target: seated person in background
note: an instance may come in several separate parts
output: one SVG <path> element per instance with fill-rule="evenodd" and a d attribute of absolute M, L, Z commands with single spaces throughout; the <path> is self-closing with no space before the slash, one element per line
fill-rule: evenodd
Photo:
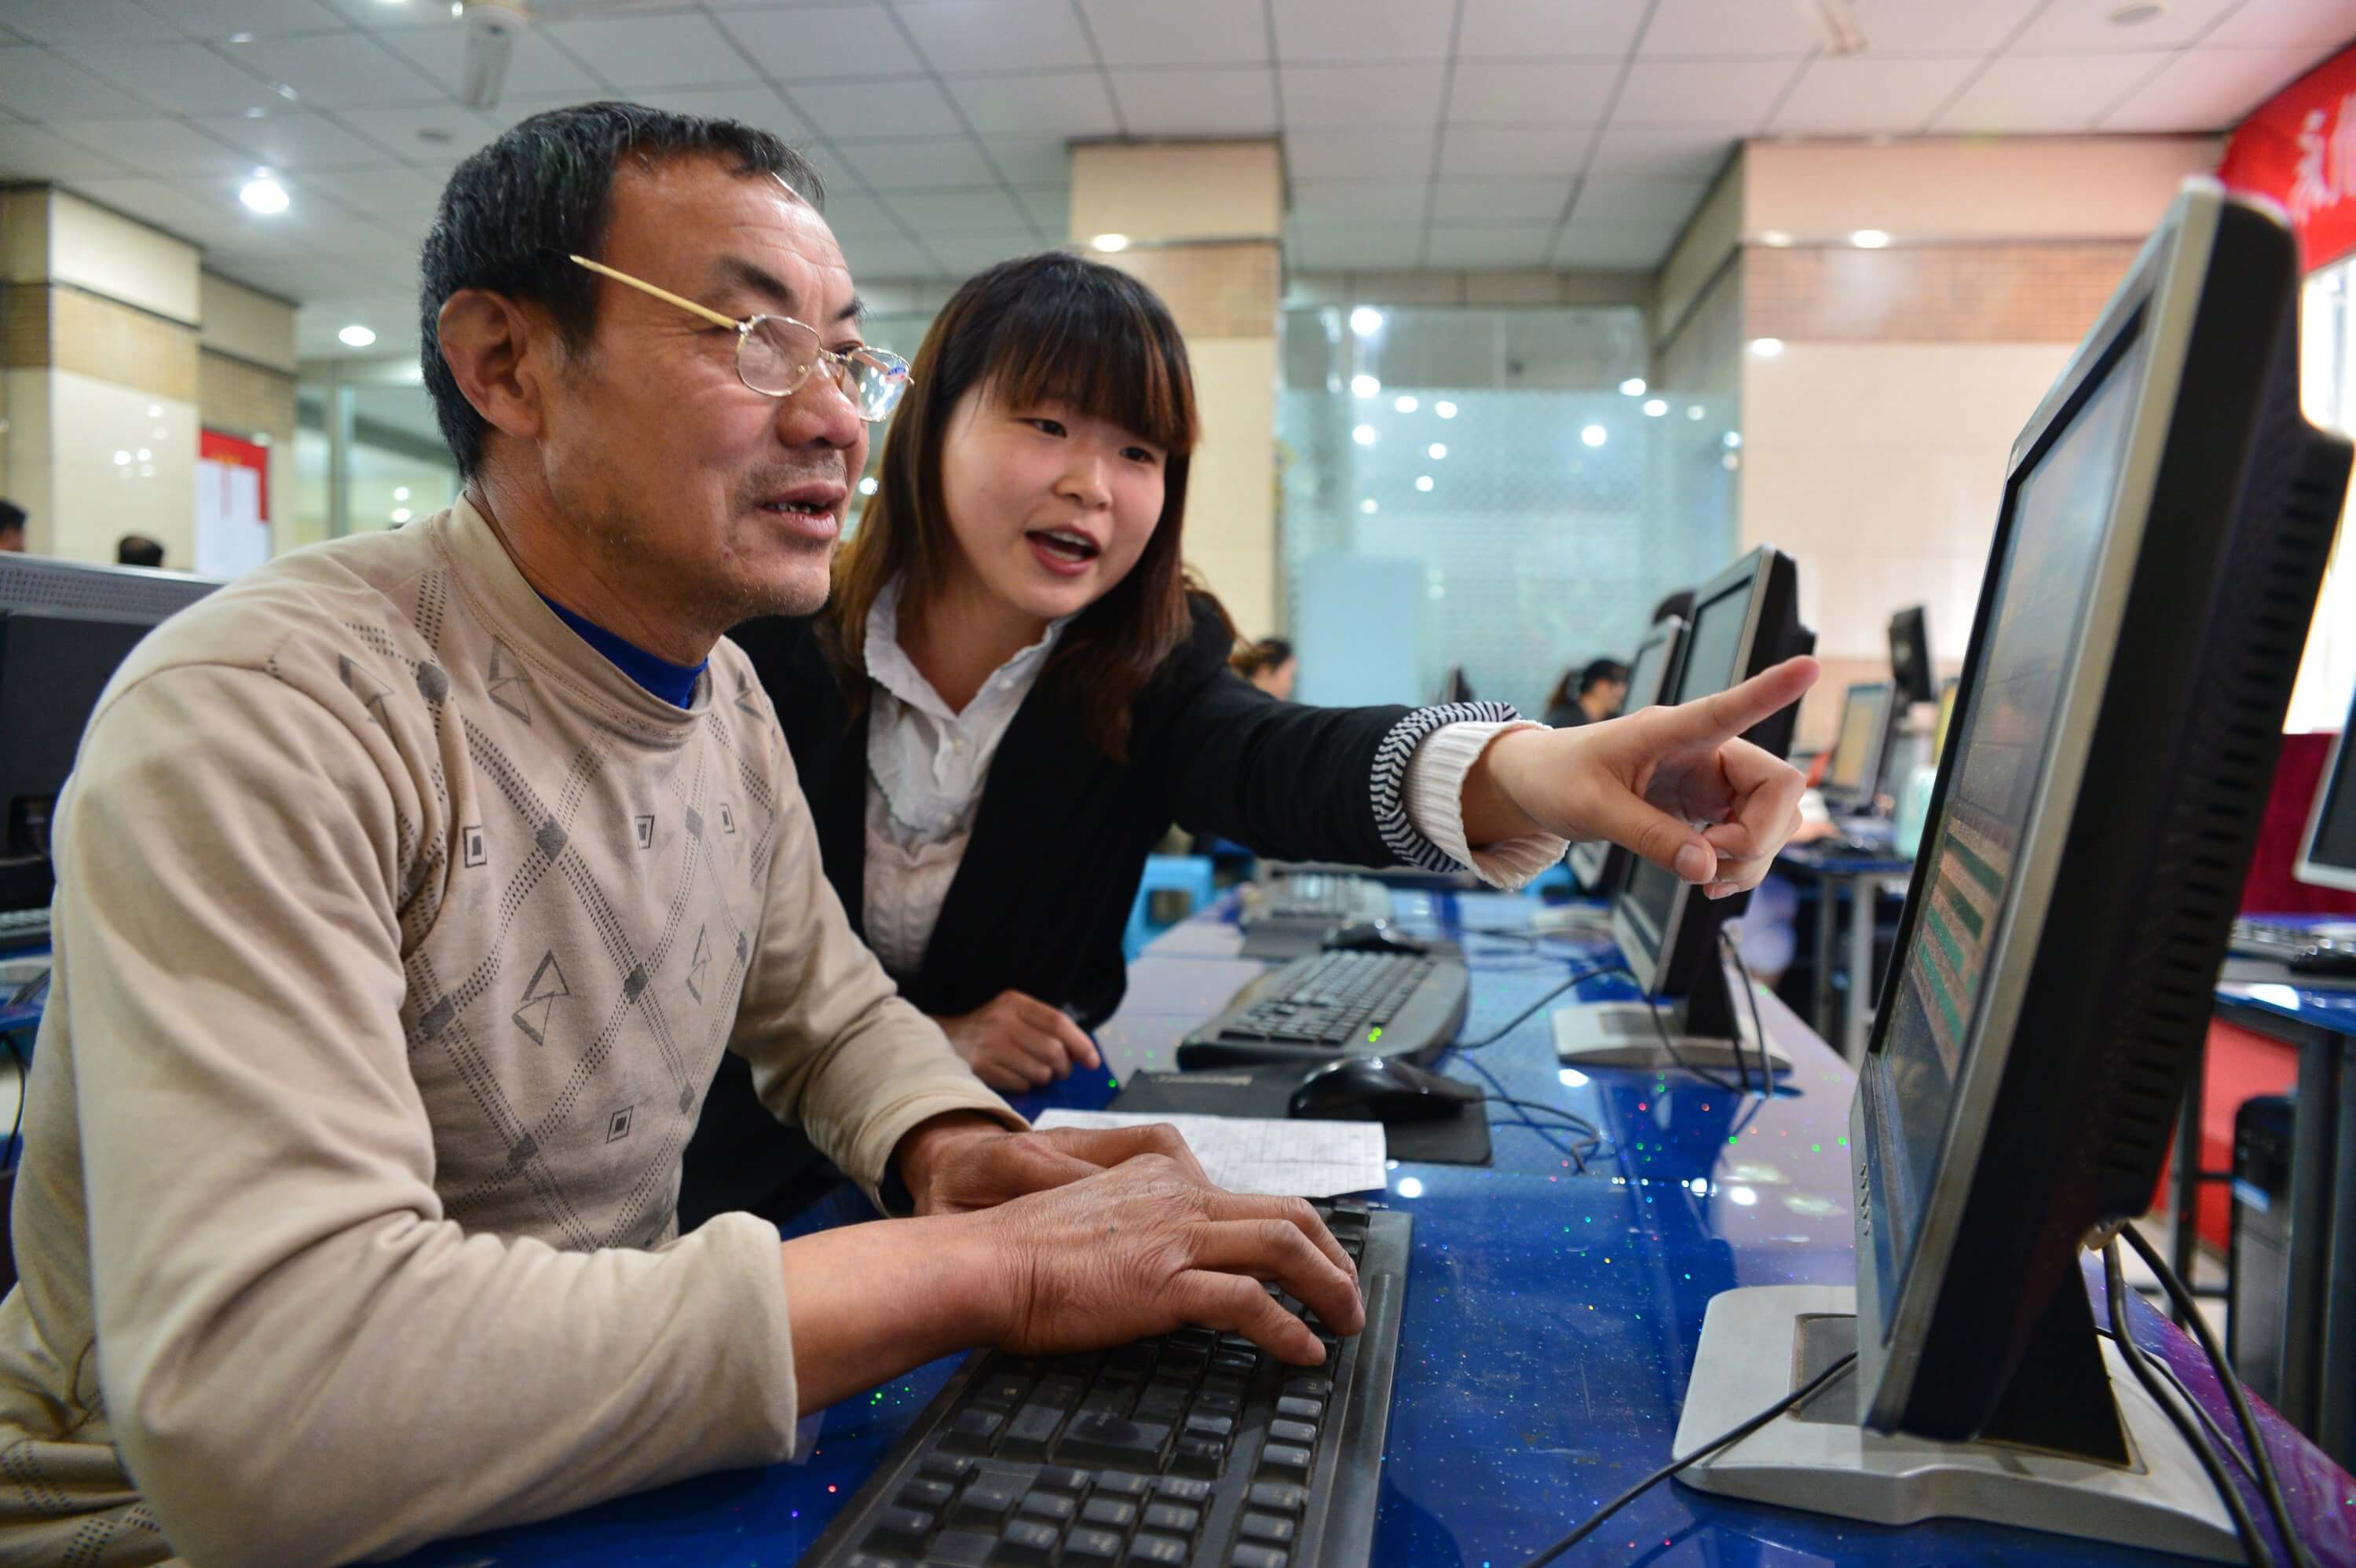
<path fill-rule="evenodd" d="M 784 720 L 832 887 L 906 997 L 937 1019 L 987 1083 L 1032 1086 L 1098 1061 L 1086 1030 L 1113 1012 L 1126 986 L 1120 938 L 1149 851 L 1172 821 L 1286 859 L 1462 869 L 1516 886 L 1554 863 L 1570 837 L 1612 837 L 1720 896 L 1756 882 L 1787 832 L 1801 781 L 1789 767 L 1732 736 L 1806 689 L 1815 666 L 1797 660 L 1723 699 L 1574 735 L 1524 723 L 1506 707 L 1323 709 L 1286 704 L 1238 678 L 1228 665 L 1236 635 L 1215 598 L 1189 585 L 1180 550 L 1196 408 L 1183 342 L 1163 303 L 1130 274 L 1085 258 L 1055 253 L 1001 263 L 961 286 L 929 329 L 884 449 L 878 489 L 839 562 L 825 613 L 736 628 Z M 683 1214 L 766 1201 L 798 1171 L 739 1068 L 724 1069 L 690 1156 Z"/>
<path fill-rule="evenodd" d="M 1299 667 L 1293 645 L 1285 638 L 1269 637 L 1239 648 L 1230 658 L 1231 667 L 1255 688 L 1280 700 L 1290 700 Z"/>
<path fill-rule="evenodd" d="M 1619 716 L 1629 689 L 1629 667 L 1611 658 L 1597 658 L 1577 673 L 1575 696 L 1573 692 L 1574 672 L 1566 669 L 1548 699 L 1544 722 L 1557 729 L 1577 727 Z"/>
<path fill-rule="evenodd" d="M 449 512 L 278 558 L 171 620 L 131 655 L 97 705 L 59 814 L 54 984 L 34 1055 L 13 1240 L 23 1279 L 0 1306 L 0 1560 L 109 1568 L 166 1559 L 292 1567 L 396 1554 L 435 1537 L 550 1515 L 686 1475 L 786 1458 L 801 1414 L 977 1343 L 1054 1354 L 1201 1324 L 1248 1334 L 1280 1358 L 1315 1363 L 1322 1348 L 1258 1282 L 1277 1279 L 1341 1333 L 1363 1323 L 1353 1269 L 1306 1204 L 1212 1189 L 1167 1127 L 1120 1136 L 1031 1134 L 909 1005 L 845 924 L 772 709 L 723 626 L 755 613 L 815 609 L 849 486 L 897 381 L 859 342 L 857 300 L 806 164 L 766 131 L 626 105 L 593 103 L 527 118 L 454 173 L 422 256 L 425 379 L 466 487 Z M 794 1239 L 744 1213 L 678 1234 L 679 1155 L 723 1051 L 752 1062 L 762 1097 L 903 1217 Z M 624 275 L 754 323 L 741 335 L 616 280 Z"/>
<path fill-rule="evenodd" d="M 24 508 L 5 500 L 0 500 L 0 552 L 23 553 L 27 549 L 27 515 Z"/>
<path fill-rule="evenodd" d="M 117 564 L 155 569 L 160 569 L 164 566 L 165 553 L 163 544 L 150 538 L 134 534 L 123 536 L 117 542 Z"/>

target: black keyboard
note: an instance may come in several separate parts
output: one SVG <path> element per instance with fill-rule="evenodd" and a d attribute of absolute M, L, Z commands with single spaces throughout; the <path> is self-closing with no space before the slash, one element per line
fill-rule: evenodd
<path fill-rule="evenodd" d="M 1277 877 L 1243 902 L 1237 917 L 1245 933 L 1244 956 L 1284 959 L 1316 951 L 1327 937 L 1348 925 L 1389 920 L 1393 909 L 1387 886 L 1369 878 L 1306 872 Z"/>
<path fill-rule="evenodd" d="M 982 1350 L 969 1359 L 808 1554 L 800 1568 L 913 1568 L 916 1565 L 1047 1564 L 1076 1568 L 1360 1568 L 1368 1563 L 1412 1221 L 1408 1214 L 1343 1202 L 1319 1205 L 1340 1243 L 1358 1260 L 1366 1311 L 1363 1332 L 1346 1339 L 1322 1334 L 1328 1358 L 1320 1367 L 1293 1368 L 1261 1352 L 1247 1339 L 1195 1328 L 1087 1355 L 1034 1358 Z"/>
<path fill-rule="evenodd" d="M 2290 925 L 2250 920 L 2236 920 L 2233 929 L 2231 951 L 2234 955 L 2282 962 L 2293 974 L 2356 978 L 2356 929 L 2339 923 L 2306 925 Z"/>
<path fill-rule="evenodd" d="M 1420 1061 L 1434 1058 L 1453 1040 L 1465 1014 L 1469 989 L 1467 970 L 1461 960 L 1447 956 L 1335 951 L 1293 960 L 1244 988 L 1225 1012 L 1187 1036 L 1177 1051 L 1182 1070 L 1290 1061 L 1323 1061 L 1342 1053 L 1408 1056 Z"/>

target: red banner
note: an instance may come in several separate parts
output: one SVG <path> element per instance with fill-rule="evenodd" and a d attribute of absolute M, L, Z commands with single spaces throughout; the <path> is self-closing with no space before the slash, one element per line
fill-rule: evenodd
<path fill-rule="evenodd" d="M 2310 272 L 2356 251 L 2356 47 L 2351 47 L 2308 72 L 2254 112 L 2233 133 L 2219 173 L 2229 188 L 2269 197 L 2287 210 L 2300 242 L 2304 268 Z"/>
<path fill-rule="evenodd" d="M 268 498 L 268 450 L 258 443 L 209 429 L 199 431 L 199 459 L 251 469 L 257 475 L 260 521 L 267 522 L 271 516 Z"/>

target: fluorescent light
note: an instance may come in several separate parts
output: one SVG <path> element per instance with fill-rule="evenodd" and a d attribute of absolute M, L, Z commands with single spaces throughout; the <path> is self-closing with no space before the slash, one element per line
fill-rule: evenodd
<path fill-rule="evenodd" d="M 1890 244 L 1890 237 L 1886 231 L 1871 229 L 1864 229 L 1853 232 L 1850 237 L 1851 243 L 1858 248 L 1867 249 L 1880 249 Z"/>
<path fill-rule="evenodd" d="M 240 191 L 240 199 L 250 208 L 262 214 L 275 214 L 286 211 L 291 202 L 285 188 L 273 178 L 258 177 L 247 183 Z"/>
<path fill-rule="evenodd" d="M 398 486 L 393 493 L 393 499 L 397 502 L 407 502 L 411 497 L 411 489 L 407 486 Z"/>
<path fill-rule="evenodd" d="M 113 462 L 116 465 L 126 466 L 132 462 L 131 453 L 126 450 L 117 450 L 113 454 Z"/>
<path fill-rule="evenodd" d="M 1356 397 L 1369 399 L 1377 396 L 1381 389 L 1381 382 L 1372 374 L 1361 373 L 1353 377 L 1351 383 L 1352 391 Z"/>
<path fill-rule="evenodd" d="M 1631 397 L 1642 397 L 1648 389 L 1646 381 L 1642 377 L 1632 377 L 1620 383 L 1619 389 L 1623 395 Z"/>
<path fill-rule="evenodd" d="M 1417 411 L 1419 405 L 1418 400 L 1413 395 L 1400 395 L 1396 400 L 1394 406 L 1396 411 L 1402 413 L 1411 413 Z"/>
<path fill-rule="evenodd" d="M 1429 493 L 1434 489 L 1434 479 L 1429 475 L 1419 476 L 1415 483 L 1416 487 L 1419 492 Z"/>
<path fill-rule="evenodd" d="M 1373 497 L 1362 499 L 1359 509 L 1363 515 L 1375 515 L 1378 510 L 1378 503 Z"/>
<path fill-rule="evenodd" d="M 1737 470 L 1740 465 L 1740 457 L 1736 453 L 1729 452 L 1722 454 L 1722 466 L 1730 472 Z"/>
<path fill-rule="evenodd" d="M 1444 460 L 1448 453 L 1448 448 L 1444 443 L 1435 443 L 1429 445 L 1428 453 L 1430 457 L 1435 460 Z"/>
<path fill-rule="evenodd" d="M 1599 448 L 1604 444 L 1608 438 L 1608 432 L 1601 424 L 1589 424 L 1581 431 L 1581 439 L 1584 444 L 1591 448 Z"/>
<path fill-rule="evenodd" d="M 1451 401 L 1443 400 L 1436 402 L 1433 410 L 1440 419 L 1455 418 L 1458 411 L 1457 405 Z"/>
<path fill-rule="evenodd" d="M 1740 449 L 1743 438 L 1738 431 L 1729 430 L 1723 434 L 1722 443 L 1729 451 Z"/>
<path fill-rule="evenodd" d="M 377 336 L 372 329 L 361 324 L 352 324 L 340 328 L 337 334 L 339 341 L 350 347 L 364 348 L 372 345 L 377 339 Z"/>
<path fill-rule="evenodd" d="M 1101 252 L 1112 253 L 1125 251 L 1130 243 L 1129 237 L 1124 234 L 1108 232 L 1097 235 L 1090 241 L 1091 247 Z"/>
<path fill-rule="evenodd" d="M 1349 319 L 1353 332 L 1359 336 L 1370 336 L 1381 331 L 1385 323 L 1384 314 L 1372 306 L 1361 305 L 1352 311 Z"/>
<path fill-rule="evenodd" d="M 1763 358 L 1772 358 L 1780 356 L 1784 350 L 1784 341 L 1774 337 L 1762 337 L 1751 341 L 1750 351 L 1756 357 Z"/>
<path fill-rule="evenodd" d="M 1668 405 L 1665 400 L 1654 398 L 1646 400 L 1643 406 L 1643 411 L 1648 418 L 1662 418 L 1667 412 Z"/>
<path fill-rule="evenodd" d="M 1762 230 L 1759 236 L 1761 244 L 1772 248 L 1788 248 L 1793 242 L 1793 236 L 1788 232 L 1777 229 Z"/>
<path fill-rule="evenodd" d="M 1372 425 L 1361 424 L 1354 428 L 1353 440 L 1361 446 L 1371 446 L 1376 441 L 1376 432 Z"/>
<path fill-rule="evenodd" d="M 1698 421 L 1705 417 L 1705 410 L 1700 404 L 1687 405 L 1687 415 L 1689 421 Z"/>
<path fill-rule="evenodd" d="M 144 464 L 150 462 L 153 454 L 151 449 L 142 448 L 136 451 L 135 457 L 138 462 Z"/>
<path fill-rule="evenodd" d="M 876 494 L 879 487 L 877 479 L 872 475 L 862 477 L 858 485 L 859 493 L 864 496 L 871 496 Z"/>
<path fill-rule="evenodd" d="M 390 514 L 390 520 L 396 525 L 404 524 L 411 520 L 412 514 L 409 507 L 396 507 Z"/>

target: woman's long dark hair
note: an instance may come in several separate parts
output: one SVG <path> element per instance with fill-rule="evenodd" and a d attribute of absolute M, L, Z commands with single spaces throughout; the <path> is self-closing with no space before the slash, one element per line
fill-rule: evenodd
<path fill-rule="evenodd" d="M 968 391 L 982 387 L 1017 407 L 1055 398 L 1119 425 L 1166 451 L 1163 507 L 1151 538 L 1127 577 L 1072 621 L 1041 679 L 1060 683 L 1079 706 L 1089 738 L 1108 757 L 1125 762 L 1132 707 L 1138 695 L 1190 635 L 1189 586 L 1180 550 L 1189 467 L 1198 427 L 1189 361 L 1174 320 L 1154 292 L 1124 272 L 1082 257 L 1057 251 L 1001 262 L 963 283 L 936 319 L 913 362 L 911 389 L 888 427 L 877 485 L 856 534 L 837 556 L 831 615 L 838 671 L 855 712 L 866 702 L 865 625 L 870 608 L 888 583 L 901 578 L 904 604 L 929 601 L 946 584 L 957 550 L 941 480 L 943 443 L 954 411 Z"/>

